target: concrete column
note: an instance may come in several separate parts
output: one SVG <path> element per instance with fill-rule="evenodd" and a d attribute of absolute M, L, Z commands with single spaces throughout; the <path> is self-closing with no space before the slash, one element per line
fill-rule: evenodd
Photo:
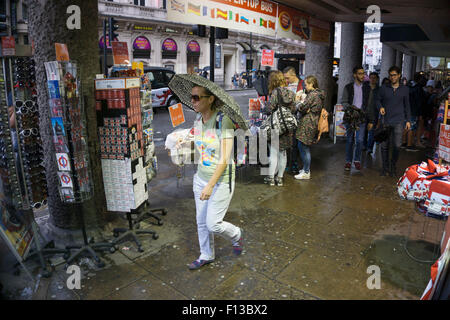
<path fill-rule="evenodd" d="M 422 71 L 422 62 L 423 56 L 418 56 L 417 55 L 416 60 L 415 72 L 419 72 Z"/>
<path fill-rule="evenodd" d="M 396 56 L 395 65 L 399 67 L 401 69 L 402 69 L 403 59 L 403 53 L 397 50 L 396 51 Z"/>
<path fill-rule="evenodd" d="M 425 71 L 427 58 L 428 57 L 424 56 L 422 58 L 422 64 L 421 71 Z"/>
<path fill-rule="evenodd" d="M 319 83 L 319 88 L 325 91 L 326 94 L 325 107 L 329 112 L 331 109 L 330 103 L 332 95 L 330 86 L 332 78 L 332 59 L 330 53 L 329 46 L 320 44 L 310 41 L 306 42 L 305 65 L 305 76 L 308 76 L 312 75 L 316 77 Z"/>
<path fill-rule="evenodd" d="M 384 78 L 388 78 L 388 72 L 389 68 L 395 65 L 396 55 L 396 50 L 387 45 L 383 44 L 382 45 L 382 55 L 381 62 L 380 79 L 380 83 Z"/>
<path fill-rule="evenodd" d="M 341 32 L 341 47 L 338 88 L 338 102 L 341 102 L 343 90 L 346 85 L 354 80 L 352 71 L 355 66 L 361 66 L 362 64 L 363 47 L 364 25 L 363 23 L 342 23 Z"/>
<path fill-rule="evenodd" d="M 413 57 L 405 54 L 404 56 L 402 68 L 402 79 L 404 76 L 407 80 L 411 80 L 413 75 Z"/>

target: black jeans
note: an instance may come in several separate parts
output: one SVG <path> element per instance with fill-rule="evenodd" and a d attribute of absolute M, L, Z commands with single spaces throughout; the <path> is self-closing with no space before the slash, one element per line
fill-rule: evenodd
<path fill-rule="evenodd" d="M 404 126 L 401 122 L 401 124 L 389 125 L 390 131 L 389 138 L 385 141 L 381 143 L 381 149 L 383 165 L 383 169 L 387 171 L 389 170 L 389 163 L 395 168 L 397 161 L 398 161 L 400 148 L 402 141 L 402 137 Z M 390 162 L 389 160 L 389 150 L 392 146 L 392 157 Z"/>

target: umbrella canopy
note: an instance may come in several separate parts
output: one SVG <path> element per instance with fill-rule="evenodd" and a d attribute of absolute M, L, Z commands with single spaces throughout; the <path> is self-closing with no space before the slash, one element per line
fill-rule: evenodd
<path fill-rule="evenodd" d="M 180 100 L 185 105 L 194 110 L 194 108 L 191 102 L 191 92 L 193 87 L 198 86 L 207 88 L 218 100 L 218 110 L 222 111 L 226 115 L 233 121 L 238 124 L 241 129 L 245 130 L 249 129 L 247 123 L 241 111 L 240 107 L 237 103 L 225 90 L 214 83 L 200 76 L 193 74 L 175 74 L 172 78 L 168 85 L 169 87 Z"/>

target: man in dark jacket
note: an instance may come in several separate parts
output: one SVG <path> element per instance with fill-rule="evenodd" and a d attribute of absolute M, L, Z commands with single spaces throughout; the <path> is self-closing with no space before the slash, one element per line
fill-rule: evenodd
<path fill-rule="evenodd" d="M 354 82 L 347 84 L 344 89 L 341 102 L 345 110 L 351 108 L 355 108 L 360 109 L 367 118 L 368 122 L 372 125 L 367 129 L 371 130 L 374 122 L 374 112 L 368 108 L 368 103 L 370 92 L 370 86 L 364 83 L 364 79 L 365 73 L 362 67 L 358 66 L 353 69 Z M 360 125 L 356 131 L 350 124 L 346 123 L 347 134 L 346 155 L 346 159 L 345 170 L 350 171 L 351 169 L 353 159 L 354 161 L 355 170 L 361 170 L 361 156 L 366 127 L 366 121 L 364 120 L 364 124 Z"/>
<path fill-rule="evenodd" d="M 389 138 L 381 144 L 381 150 L 383 167 L 380 175 L 385 176 L 388 172 L 392 176 L 396 176 L 396 164 L 398 160 L 400 147 L 401 146 L 403 130 L 410 130 L 411 126 L 410 122 L 411 114 L 409 99 L 409 88 L 403 85 L 399 82 L 401 74 L 400 68 L 393 66 L 389 69 L 389 76 L 391 83 L 380 88 L 376 106 L 382 116 L 382 120 L 389 129 L 390 131 Z M 390 162 L 389 160 L 389 149 L 392 144 L 392 157 Z"/>

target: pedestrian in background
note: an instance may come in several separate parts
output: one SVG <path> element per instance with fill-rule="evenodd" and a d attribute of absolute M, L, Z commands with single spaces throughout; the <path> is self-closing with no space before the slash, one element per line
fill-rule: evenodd
<path fill-rule="evenodd" d="M 300 102 L 300 95 L 297 96 L 297 93 L 303 93 L 305 88 L 304 85 L 304 81 L 298 78 L 296 72 L 295 67 L 289 66 L 283 69 L 283 74 L 285 79 L 287 83 L 288 88 L 296 95 L 296 102 Z M 292 138 L 292 146 L 290 150 L 289 159 L 289 168 L 292 174 L 297 174 L 298 172 L 299 153 L 298 146 L 298 142 L 294 135 Z"/>
<path fill-rule="evenodd" d="M 311 159 L 311 152 L 310 147 L 317 141 L 318 131 L 318 123 L 321 112 L 324 106 L 325 94 L 323 90 L 319 89 L 319 84 L 317 78 L 311 75 L 305 78 L 306 90 L 307 94 L 301 102 L 297 104 L 297 109 L 300 114 L 300 118 L 298 123 L 298 127 L 296 133 L 296 138 L 298 141 L 298 147 L 303 164 L 303 167 L 299 174 L 295 176 L 295 179 L 300 180 L 309 180 L 311 177 L 310 173 Z"/>
<path fill-rule="evenodd" d="M 279 186 L 283 186 L 283 178 L 287 162 L 287 151 L 292 147 L 292 139 L 294 136 L 294 132 L 289 131 L 279 136 L 279 146 L 270 145 L 269 170 L 269 177 L 265 180 L 271 186 L 277 185 Z M 295 93 L 288 89 L 285 78 L 282 72 L 278 71 L 272 71 L 269 77 L 269 85 L 268 83 L 270 97 L 269 104 L 270 112 L 273 113 L 279 108 L 286 108 L 291 112 L 295 111 Z"/>
<path fill-rule="evenodd" d="M 410 118 L 411 120 L 411 113 L 409 99 L 409 88 L 400 83 L 401 71 L 397 66 L 392 66 L 389 70 L 390 85 L 381 86 L 376 105 L 381 115 L 385 125 L 389 128 L 389 138 L 385 141 L 381 143 L 382 165 L 381 176 L 385 176 L 389 173 L 392 177 L 396 176 L 396 166 L 399 156 L 399 152 L 402 140 L 403 129 L 409 130 L 411 127 Z M 392 146 L 392 156 L 389 160 L 389 150 Z"/>
<path fill-rule="evenodd" d="M 372 129 L 374 121 L 374 111 L 369 109 L 369 105 L 368 105 L 371 88 L 367 83 L 363 83 L 365 73 L 363 67 L 358 66 L 353 69 L 354 81 L 346 85 L 343 91 L 342 100 L 342 104 L 346 114 L 355 113 L 360 115 L 360 119 L 354 119 L 357 123 L 355 124 L 347 122 L 346 125 L 346 133 L 347 137 L 346 150 L 346 162 L 344 168 L 347 171 L 351 171 L 352 163 L 354 161 L 355 170 L 361 171 L 361 157 L 366 128 L 370 131 Z"/>
<path fill-rule="evenodd" d="M 371 127 L 369 120 L 367 123 L 367 129 L 368 127 L 367 134 L 366 147 L 368 155 L 370 155 L 373 153 L 374 141 L 374 134 L 375 128 L 378 123 L 378 113 L 376 107 L 376 101 L 379 91 L 380 86 L 379 85 L 379 77 L 377 72 L 371 72 L 369 78 L 370 92 L 368 102 L 368 112 L 372 112 L 373 116 L 373 123 Z M 369 127 L 371 128 L 369 131 Z"/>

